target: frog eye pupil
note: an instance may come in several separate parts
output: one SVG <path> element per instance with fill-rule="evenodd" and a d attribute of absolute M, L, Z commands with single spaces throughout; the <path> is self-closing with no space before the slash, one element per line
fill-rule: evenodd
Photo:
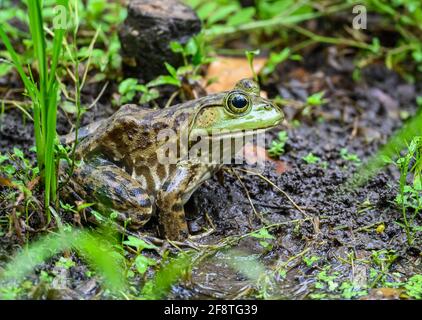
<path fill-rule="evenodd" d="M 231 103 L 235 108 L 242 109 L 248 104 L 248 100 L 242 95 L 236 95 L 232 98 Z"/>

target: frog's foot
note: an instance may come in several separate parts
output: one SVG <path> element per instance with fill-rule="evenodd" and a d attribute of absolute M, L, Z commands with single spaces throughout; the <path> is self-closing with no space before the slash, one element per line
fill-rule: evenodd
<path fill-rule="evenodd" d="M 100 163 L 83 163 L 74 170 L 71 180 L 76 192 L 80 194 L 91 201 L 98 203 L 100 208 L 104 208 L 104 211 L 111 211 L 117 220 L 131 229 L 138 229 L 146 223 L 150 218 L 152 214 L 153 208 L 150 198 L 139 182 L 133 178 L 123 170 L 110 162 L 102 161 Z"/>
<path fill-rule="evenodd" d="M 189 234 L 187 223 L 185 219 L 185 215 L 184 208 L 182 203 L 175 203 L 171 205 L 165 200 L 159 198 L 157 200 L 157 204 L 160 208 L 159 218 L 159 222 L 161 227 L 163 236 L 164 236 L 171 240 L 177 240 L 181 241 L 187 238 Z"/>

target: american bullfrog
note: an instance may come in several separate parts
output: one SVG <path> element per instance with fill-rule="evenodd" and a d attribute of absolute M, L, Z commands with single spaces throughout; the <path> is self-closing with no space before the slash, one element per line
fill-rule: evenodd
<path fill-rule="evenodd" d="M 127 222 L 129 226 L 137 228 L 145 224 L 157 208 L 161 234 L 171 240 L 182 240 L 189 235 L 185 218 L 184 205 L 202 182 L 209 178 L 221 168 L 222 163 L 206 161 L 197 157 L 191 157 L 180 151 L 171 154 L 169 141 L 176 141 L 176 145 L 180 148 L 184 145 L 181 138 L 184 134 L 189 138 L 205 133 L 208 138 L 222 141 L 245 135 L 256 129 L 268 129 L 280 123 L 284 117 L 282 111 L 268 100 L 260 96 L 259 86 L 251 79 L 243 79 L 237 83 L 233 90 L 210 95 L 166 108 L 157 110 L 142 108 L 135 105 L 125 105 L 109 118 L 80 130 L 82 138 L 76 149 L 76 157 L 79 163 L 74 170 L 69 183 L 72 190 L 85 199 L 94 201 L 118 213 L 118 218 Z M 233 155 L 243 145 L 238 145 L 230 150 Z M 197 140 L 186 143 L 190 149 Z M 166 156 L 168 161 L 163 161 L 159 151 Z"/>

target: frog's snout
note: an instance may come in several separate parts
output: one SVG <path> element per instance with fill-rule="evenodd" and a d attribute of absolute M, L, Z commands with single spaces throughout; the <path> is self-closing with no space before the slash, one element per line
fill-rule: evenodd
<path fill-rule="evenodd" d="M 273 102 L 268 100 L 269 101 L 265 101 L 264 108 L 265 110 L 269 111 L 273 111 L 273 114 L 275 111 L 275 118 L 277 118 L 277 123 L 280 123 L 283 119 L 284 121 L 284 113 L 279 105 Z"/>

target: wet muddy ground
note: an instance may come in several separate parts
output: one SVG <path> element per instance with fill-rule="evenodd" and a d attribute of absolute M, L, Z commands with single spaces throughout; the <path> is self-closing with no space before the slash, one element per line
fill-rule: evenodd
<path fill-rule="evenodd" d="M 295 107 L 287 105 L 285 109 L 289 124 L 276 129 L 271 134 L 274 139 L 278 131 L 286 129 L 288 136 L 284 154 L 279 157 L 287 169 L 283 172 L 276 170 L 273 162 L 268 162 L 261 176 L 245 173 L 255 168 L 245 165 L 237 165 L 223 170 L 222 176 L 208 180 L 193 196 L 186 208 L 191 228 L 199 233 L 212 228 L 213 233 L 198 240 L 201 245 L 217 244 L 230 236 L 234 237 L 244 235 L 267 225 L 275 225 L 268 230 L 272 238 L 263 241 L 255 237 L 244 237 L 193 266 L 190 278 L 175 286 L 168 297 L 173 299 L 271 297 L 293 299 L 320 298 L 345 298 L 345 289 L 340 289 L 342 283 L 352 282 L 361 287 L 367 286 L 384 287 L 382 281 L 372 282 L 377 278 L 373 255 L 382 250 L 393 250 L 398 257 L 388 270 L 396 278 L 386 277 L 384 281 L 401 281 L 421 272 L 421 233 L 411 247 L 407 244 L 404 230 L 396 222 L 401 220 L 401 213 L 394 202 L 397 192 L 398 172 L 392 166 L 384 169 L 361 187 L 345 189 L 341 188 L 356 171 L 360 163 L 343 159 L 341 152 L 345 147 L 349 154 L 355 154 L 364 163 L 392 133 L 402 125 L 404 112 L 412 114 L 416 111 L 416 97 L 422 94 L 422 88 L 405 82 L 396 74 L 380 65 L 374 65 L 363 70 L 361 81 L 353 82 L 351 71 L 338 71 L 322 56 L 304 60 L 307 64 L 291 63 L 282 65 L 264 88 L 271 98 L 278 94 L 287 99 L 303 100 L 312 93 L 323 90 L 328 101 L 308 116 L 298 116 Z M 48 291 L 36 290 L 29 296 L 37 298 L 106 298 L 95 278 L 86 277 L 87 267 L 75 256 L 76 265 L 66 270 L 54 266 L 55 260 L 40 267 L 31 278 L 37 284 L 41 269 L 47 271 L 57 279 Z M 16 146 L 25 151 L 34 144 L 29 121 L 23 123 L 21 113 L 15 109 L 5 111 L 1 123 L 0 149 L 2 153 Z M 95 107 L 84 116 L 83 125 L 115 112 L 110 105 L 111 97 L 106 94 Z M 233 266 L 233 259 L 265 269 L 268 276 L 252 280 Z M 17 247 L 16 236 L 0 237 L 1 261 L 6 260 L 9 252 Z M 100 88 L 86 88 L 84 96 L 87 104 L 94 99 Z M 67 119 L 62 115 L 58 131 L 63 134 L 70 128 Z M 320 158 L 317 164 L 307 164 L 302 158 L 310 153 Z M 229 248 L 238 249 L 235 259 Z M 385 230 L 381 232 L 376 228 L 383 223 Z M 153 220 L 146 230 L 154 230 Z M 295 119 L 301 121 L 299 126 L 292 125 Z M 312 61 L 326 61 L 318 65 Z M 0 215 L 6 215 L 2 209 Z"/>

